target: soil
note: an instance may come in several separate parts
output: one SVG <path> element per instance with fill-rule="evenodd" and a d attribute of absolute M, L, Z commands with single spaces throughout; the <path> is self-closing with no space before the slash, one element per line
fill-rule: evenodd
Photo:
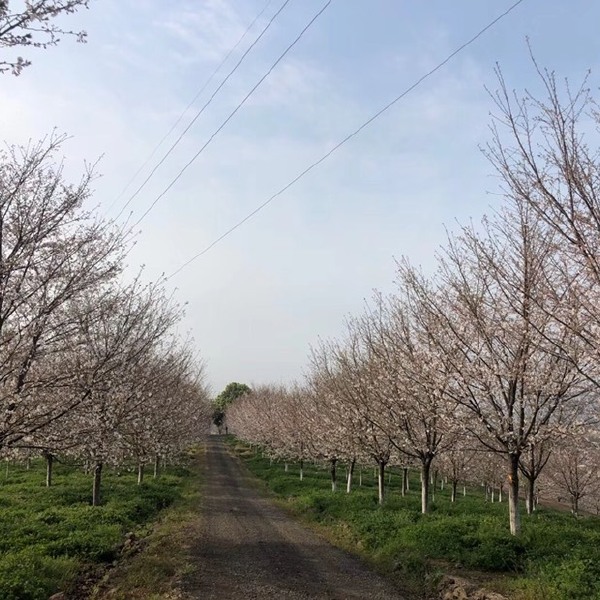
<path fill-rule="evenodd" d="M 186 597 L 199 600 L 258 599 L 358 599 L 387 600 L 404 598 L 393 584 L 375 573 L 359 559 L 333 546 L 313 532 L 294 521 L 259 492 L 239 459 L 229 453 L 226 445 L 219 436 L 210 436 L 206 446 L 206 472 L 203 496 L 201 536 L 190 544 L 195 570 L 183 580 L 183 587 Z"/>

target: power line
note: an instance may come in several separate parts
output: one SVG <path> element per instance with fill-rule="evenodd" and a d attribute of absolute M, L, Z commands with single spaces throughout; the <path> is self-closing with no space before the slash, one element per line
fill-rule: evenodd
<path fill-rule="evenodd" d="M 157 198 L 152 203 L 149 207 L 131 227 L 135 228 L 149 213 L 159 201 L 173 186 L 219 133 L 234 116 L 289 52 L 297 43 L 301 39 L 305 33 L 327 8 L 331 4 L 332 0 L 328 0 L 318 12 L 313 17 L 292 42 L 283 52 L 247 94 L 192 158 L 178 173 L 175 177 Z"/>
<path fill-rule="evenodd" d="M 185 108 L 168 131 L 155 146 L 151 153 L 128 181 L 118 196 L 113 201 L 106 212 L 109 213 L 115 205 L 121 198 L 137 177 L 149 163 L 159 149 L 165 141 L 177 127 L 189 110 L 195 103 L 216 75 L 245 38 L 249 32 L 271 4 L 274 0 L 268 0 L 262 9 L 247 27 L 242 35 L 223 58 L 198 91 L 194 97 Z"/>
<path fill-rule="evenodd" d="M 471 38 L 456 49 L 432 69 L 423 75 L 414 83 L 373 115 L 331 148 L 317 160 L 309 165 L 293 179 L 233 226 L 212 242 L 201 251 L 192 257 L 166 278 L 167 280 L 175 276 L 190 264 L 208 252 L 215 246 L 271 203 L 311 171 L 327 159 L 341 147 L 353 138 L 423 82 L 443 67 L 460 52 L 473 43 L 497 23 L 526 0 L 518 0 L 505 11 L 488 24 Z"/>
<path fill-rule="evenodd" d="M 133 201 L 159 168 L 165 161 L 179 143 L 210 104 L 214 98 L 240 66 L 246 57 L 262 38 L 271 26 L 275 20 L 288 4 L 292 0 L 286 0 L 267 23 L 260 33 L 242 55 L 238 61 L 213 92 L 209 98 L 196 114 L 190 122 L 160 160 L 153 168 L 142 183 L 131 196 L 121 209 L 116 218 L 117 219 L 121 216 L 129 204 Z"/>

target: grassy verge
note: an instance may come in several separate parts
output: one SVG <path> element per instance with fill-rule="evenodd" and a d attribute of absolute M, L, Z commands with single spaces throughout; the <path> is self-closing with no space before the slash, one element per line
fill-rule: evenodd
<path fill-rule="evenodd" d="M 145 538 L 139 551 L 131 556 L 127 556 L 100 582 L 89 600 L 167 600 L 179 597 L 177 591 L 180 580 L 191 568 L 188 555 L 189 543 L 197 537 L 199 524 L 201 471 L 202 452 L 197 451 L 190 465 L 189 476 L 182 481 L 179 496 L 168 509 L 162 512 L 157 522 L 153 525 L 152 530 Z"/>
<path fill-rule="evenodd" d="M 44 600 L 59 590 L 71 590 L 77 586 L 81 573 L 117 559 L 127 533 L 143 536 L 149 525 L 165 507 L 170 505 L 180 497 L 182 484 L 190 474 L 187 468 L 169 468 L 156 480 L 149 479 L 140 486 L 136 486 L 136 476 L 133 472 L 119 474 L 107 471 L 103 479 L 103 505 L 98 507 L 90 506 L 91 476 L 83 474 L 80 469 L 59 463 L 55 465 L 54 484 L 50 489 L 45 487 L 45 473 L 42 461 L 34 461 L 30 469 L 10 464 L 8 471 L 0 475 L 0 597 L 4 600 Z"/>
<path fill-rule="evenodd" d="M 359 475 L 354 476 L 356 484 L 351 494 L 345 494 L 344 485 L 335 495 L 331 492 L 328 472 L 317 467 L 305 466 L 304 481 L 299 480 L 298 466 L 290 463 L 287 473 L 281 463 L 272 463 L 239 444 L 231 442 L 250 470 L 292 511 L 310 523 L 317 524 L 333 541 L 364 556 L 379 568 L 395 575 L 412 597 L 426 597 L 444 572 L 462 576 L 519 600 L 600 600 L 600 519 L 595 517 L 576 519 L 569 514 L 542 508 L 531 516 L 523 515 L 523 535 L 516 540 L 508 531 L 506 503 L 486 503 L 480 490 L 470 490 L 455 503 L 450 503 L 449 490 L 437 490 L 430 515 L 420 515 L 420 492 L 417 478 L 411 481 L 411 491 L 404 499 L 400 494 L 400 475 L 392 472 L 385 506 L 378 507 L 373 469 L 364 470 L 362 487 L 358 486 Z"/>

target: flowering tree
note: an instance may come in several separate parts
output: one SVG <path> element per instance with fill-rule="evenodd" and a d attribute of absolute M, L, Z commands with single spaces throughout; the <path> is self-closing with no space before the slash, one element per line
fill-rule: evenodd
<path fill-rule="evenodd" d="M 416 461 L 421 468 L 421 508 L 423 513 L 428 513 L 431 464 L 436 456 L 455 443 L 452 415 L 456 404 L 446 392 L 450 381 L 446 364 L 440 360 L 438 349 L 430 338 L 430 328 L 437 326 L 433 321 L 427 321 L 427 313 L 421 310 L 419 297 L 413 294 L 401 274 L 398 293 L 385 299 L 380 296 L 375 296 L 375 304 L 357 324 L 377 374 L 378 401 L 379 406 L 373 415 L 377 428 L 386 434 L 397 451 L 408 459 Z"/>
<path fill-rule="evenodd" d="M 144 362 L 137 365 L 132 387 L 134 394 L 128 404 L 128 413 L 119 424 L 124 455 L 136 461 L 138 469 L 138 485 L 143 482 L 146 464 L 154 462 L 154 478 L 158 475 L 160 458 L 177 454 L 198 439 L 200 435 L 208 430 L 210 411 L 207 392 L 203 379 L 203 364 L 198 364 L 189 343 L 181 343 L 177 338 L 161 340 Z"/>
<path fill-rule="evenodd" d="M 15 11 L 11 10 L 9 0 L 0 0 L 0 48 L 9 48 L 26 46 L 44 48 L 58 44 L 62 35 L 71 35 L 76 37 L 77 41 L 84 42 L 87 34 L 83 31 L 76 32 L 64 29 L 56 24 L 56 19 L 62 15 L 73 13 L 82 7 L 87 8 L 90 0 L 25 0 L 19 10 Z M 23 69 L 32 63 L 19 55 L 13 59 L 0 61 L 0 73 L 10 71 L 15 75 L 19 75 Z"/>
<path fill-rule="evenodd" d="M 568 497 L 572 512 L 575 516 L 579 516 L 582 500 L 597 498 L 600 493 L 600 474 L 598 468 L 600 460 L 600 446 L 593 432 L 580 432 L 576 435 L 567 437 L 560 442 L 550 459 L 547 478 L 551 488 L 559 498 Z"/>
<path fill-rule="evenodd" d="M 465 420 L 467 430 L 490 450 L 504 454 L 508 462 L 509 505 L 510 529 L 515 536 L 520 531 L 519 502 L 519 468 L 524 452 L 567 424 L 571 409 L 587 391 L 582 372 L 586 366 L 586 359 L 578 336 L 563 322 L 564 310 L 555 288 L 563 282 L 555 271 L 555 238 L 526 203 L 513 202 L 492 219 L 483 221 L 484 233 L 478 234 L 473 227 L 465 227 L 460 235 L 450 240 L 440 267 L 441 294 L 433 296 L 413 277 L 429 307 L 444 327 L 436 337 L 444 357 L 453 368 L 455 380 L 452 388 L 456 402 L 475 419 Z"/>
<path fill-rule="evenodd" d="M 457 443 L 446 449 L 444 453 L 440 456 L 440 469 L 443 474 L 451 484 L 451 502 L 455 502 L 457 498 L 457 489 L 460 482 L 464 485 L 474 479 L 474 469 L 477 459 L 477 455 L 468 441 L 463 439 L 461 444 Z"/>
<path fill-rule="evenodd" d="M 358 457 L 363 456 L 376 463 L 378 472 L 378 497 L 380 505 L 384 502 L 385 488 L 385 467 L 391 460 L 394 447 L 390 438 L 377 424 L 382 419 L 377 419 L 377 412 L 380 408 L 379 395 L 380 391 L 379 378 L 375 363 L 369 358 L 368 349 L 363 343 L 352 320 L 348 325 L 348 335 L 343 342 L 333 342 L 321 345 L 320 349 L 312 353 L 312 375 L 314 383 L 318 388 L 321 400 L 339 408 L 338 427 L 344 430 L 346 445 L 345 453 L 351 458 L 348 473 L 347 491 L 350 491 L 353 471 Z"/>
<path fill-rule="evenodd" d="M 526 91 L 522 97 L 510 92 L 501 72 L 497 71 L 499 89 L 493 96 L 497 113 L 492 123 L 492 140 L 485 152 L 501 178 L 507 197 L 512 201 L 528 206 L 553 233 L 561 256 L 560 265 L 566 284 L 560 287 L 567 297 L 564 304 L 561 322 L 581 338 L 592 358 L 594 368 L 588 364 L 581 372 L 599 385 L 600 346 L 598 333 L 600 326 L 600 255 L 597 251 L 600 243 L 600 199 L 597 191 L 600 174 L 600 162 L 597 149 L 589 144 L 589 130 L 600 122 L 600 113 L 586 78 L 579 87 L 573 88 L 567 82 L 560 86 L 554 73 L 541 69 L 533 59 L 544 93 L 539 99 Z"/>
<path fill-rule="evenodd" d="M 0 153 L 0 187 L 2 191 L 0 202 L 0 406 L 5 416 L 0 427 L 0 446 L 14 445 L 61 417 L 85 397 L 60 393 L 66 388 L 72 388 L 74 374 L 64 357 L 70 356 L 80 315 L 76 308 L 86 305 L 86 300 L 111 283 L 120 271 L 125 248 L 122 236 L 108 225 L 82 209 L 82 203 L 87 199 L 92 172 L 87 171 L 77 185 L 64 182 L 62 167 L 54 161 L 64 137 L 52 137 L 29 147 L 11 147 Z"/>
<path fill-rule="evenodd" d="M 94 464 L 93 505 L 100 503 L 100 488 L 103 465 L 108 462 L 117 462 L 123 459 L 125 445 L 123 424 L 135 417 L 137 407 L 149 398 L 153 381 L 145 370 L 146 362 L 151 362 L 162 341 L 181 316 L 181 312 L 164 293 L 159 284 L 143 286 L 137 281 L 127 287 L 109 290 L 101 303 L 93 299 L 97 311 L 90 313 L 84 308 L 79 330 L 80 344 L 77 352 L 73 353 L 71 367 L 79 377 L 79 388 L 76 393 L 88 396 L 89 400 L 82 404 L 74 417 L 77 425 L 76 434 L 80 442 L 80 454 Z"/>

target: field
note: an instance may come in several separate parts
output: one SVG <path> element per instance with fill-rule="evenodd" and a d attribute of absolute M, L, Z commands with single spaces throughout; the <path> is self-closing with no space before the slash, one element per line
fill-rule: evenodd
<path fill-rule="evenodd" d="M 45 488 L 45 471 L 42 461 L 34 461 L 28 470 L 25 465 L 8 464 L 8 469 L 0 472 L 0 600 L 45 600 L 57 590 L 77 589 L 82 575 L 117 558 L 128 534 L 130 540 L 144 535 L 161 510 L 170 505 L 182 495 L 182 482 L 190 475 L 187 468 L 168 468 L 155 480 L 148 477 L 141 486 L 136 485 L 136 472 L 123 470 L 119 473 L 107 469 L 103 479 L 103 504 L 97 507 L 90 506 L 91 494 L 91 475 L 84 474 L 80 468 L 59 463 L 55 464 L 53 487 Z"/>
<path fill-rule="evenodd" d="M 234 446 L 248 467 L 284 505 L 305 520 L 315 525 L 332 540 L 354 552 L 360 553 L 378 568 L 393 574 L 413 598 L 427 597 L 445 573 L 462 576 L 517 600 L 600 600 L 600 517 L 574 518 L 571 514 L 541 507 L 531 516 L 523 515 L 523 535 L 517 539 L 509 534 L 506 503 L 486 503 L 480 489 L 467 489 L 466 496 L 459 495 L 456 503 L 450 503 L 449 490 L 437 490 L 430 515 L 421 515 L 418 476 L 414 473 L 408 495 L 403 498 L 400 493 L 400 476 L 396 471 L 392 474 L 384 507 L 378 507 L 376 483 L 373 469 L 363 469 L 363 485 L 359 487 L 359 472 L 355 473 L 355 485 L 351 494 L 345 493 L 344 469 L 340 467 L 338 492 L 331 493 L 329 472 L 322 468 L 305 464 L 304 480 L 300 482 L 298 465 L 290 463 L 286 473 L 283 463 L 272 462 L 240 444 Z"/>

